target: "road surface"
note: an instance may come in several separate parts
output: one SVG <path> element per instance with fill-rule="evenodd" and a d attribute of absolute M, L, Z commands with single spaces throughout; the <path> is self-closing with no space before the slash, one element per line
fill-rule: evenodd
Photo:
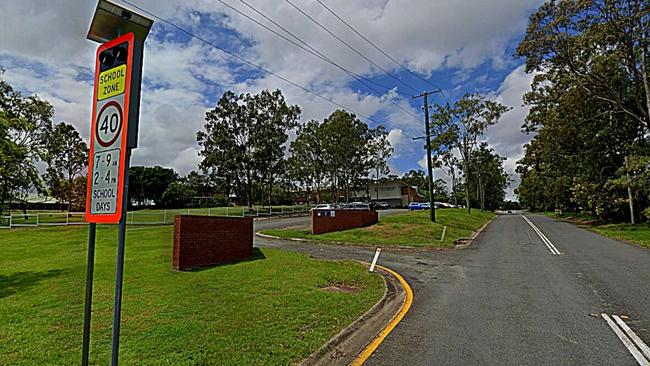
<path fill-rule="evenodd" d="M 505 215 L 497 218 L 471 247 L 466 249 L 441 252 L 382 252 L 379 263 L 399 271 L 414 289 L 414 302 L 411 310 L 365 365 L 643 365 L 643 356 L 637 346 L 638 362 L 614 331 L 624 332 L 612 315 L 625 315 L 621 319 L 645 344 L 650 344 L 650 250 L 606 238 L 566 223 L 535 215 Z M 256 245 L 277 247 L 306 252 L 318 257 L 372 260 L 373 249 L 286 242 L 256 238 Z M 309 223 L 307 217 L 256 222 L 256 228 L 291 226 Z M 611 326 L 601 313 L 608 314 Z"/>

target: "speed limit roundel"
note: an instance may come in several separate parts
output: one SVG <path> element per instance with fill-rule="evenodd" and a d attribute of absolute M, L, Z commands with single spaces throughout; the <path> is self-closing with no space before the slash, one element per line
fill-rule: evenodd
<path fill-rule="evenodd" d="M 98 115 L 98 118 L 95 124 L 96 128 L 95 134 L 98 143 L 103 147 L 109 147 L 119 138 L 121 134 L 123 115 L 121 105 L 116 101 L 108 101 L 101 109 Z"/>

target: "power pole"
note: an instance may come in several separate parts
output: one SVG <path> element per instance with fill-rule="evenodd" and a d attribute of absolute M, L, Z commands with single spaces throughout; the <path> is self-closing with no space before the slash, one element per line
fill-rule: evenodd
<path fill-rule="evenodd" d="M 435 222 L 435 207 L 433 187 L 433 170 L 431 154 L 431 146 L 429 112 L 428 97 L 430 94 L 434 94 L 442 91 L 440 89 L 430 92 L 423 92 L 419 95 L 411 97 L 415 99 L 422 97 L 424 98 L 424 107 L 425 121 L 426 143 L 427 164 L 428 176 L 428 181 L 430 201 L 430 218 L 431 222 Z"/>

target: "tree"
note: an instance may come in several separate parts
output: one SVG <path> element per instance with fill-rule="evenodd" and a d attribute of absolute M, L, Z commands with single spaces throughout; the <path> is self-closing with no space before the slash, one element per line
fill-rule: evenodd
<path fill-rule="evenodd" d="M 349 201 L 349 195 L 351 188 L 355 191 L 363 184 L 363 180 L 368 176 L 369 164 L 369 147 L 373 134 L 366 123 L 359 120 L 354 114 L 341 110 L 337 110 L 325 119 L 320 128 L 323 141 L 323 153 L 325 160 L 325 165 L 330 177 L 330 182 L 332 189 L 332 195 L 335 201 L 339 202 L 339 189 L 344 190 L 345 200 Z"/>
<path fill-rule="evenodd" d="M 44 145 L 45 150 L 44 159 L 48 166 L 45 180 L 53 196 L 62 200 L 67 197 L 67 210 L 72 212 L 74 193 L 74 183 L 75 178 L 83 173 L 88 164 L 88 147 L 82 139 L 74 126 L 63 122 L 56 125 L 47 135 Z"/>
<path fill-rule="evenodd" d="M 2 163 L 0 167 L 0 214 L 7 201 L 31 190 L 43 191 L 42 184 L 34 163 L 43 157 L 44 151 L 44 137 L 51 128 L 51 120 L 53 113 L 53 108 L 49 103 L 36 96 L 25 97 L 20 93 L 16 91 L 4 80 L 0 80 L 0 134 L 2 153 Z M 0 77 L 3 73 L 0 69 Z"/>
<path fill-rule="evenodd" d="M 271 92 L 264 91 L 252 97 L 252 111 L 255 117 L 254 132 L 251 136 L 251 142 L 254 147 L 253 157 L 261 183 L 268 187 L 268 202 L 270 207 L 272 200 L 274 183 L 284 168 L 285 145 L 288 139 L 287 131 L 296 127 L 299 119 L 301 110 L 298 106 L 291 106 L 287 105 L 281 92 L 277 90 Z"/>
<path fill-rule="evenodd" d="M 318 121 L 311 120 L 298 128 L 296 139 L 291 142 L 290 149 L 291 156 L 288 158 L 287 165 L 291 177 L 308 191 L 316 190 L 316 199 L 317 203 L 321 203 L 321 190 L 326 178 L 326 169 L 323 140 L 321 136 L 322 132 Z"/>
<path fill-rule="evenodd" d="M 493 149 L 488 146 L 487 143 L 481 143 L 478 149 L 472 155 L 473 161 L 471 165 L 475 167 L 469 184 L 470 188 L 476 187 L 475 194 L 479 203 L 481 210 L 494 210 L 501 206 L 505 197 L 505 191 L 509 182 L 509 178 L 503 167 L 504 158 L 496 154 Z"/>
<path fill-rule="evenodd" d="M 472 153 L 476 146 L 478 138 L 483 135 L 488 127 L 498 122 L 502 114 L 511 109 L 497 102 L 485 99 L 483 96 L 476 94 L 465 94 L 462 98 L 455 102 L 453 106 L 446 105 L 437 108 L 434 119 L 441 125 L 448 126 L 454 137 L 452 140 L 459 153 L 462 168 L 465 179 L 465 184 L 466 202 L 468 213 L 471 213 L 469 180 L 472 173 L 471 169 Z"/>
<path fill-rule="evenodd" d="M 452 150 L 447 150 L 442 154 L 441 158 L 441 162 L 443 166 L 447 169 L 447 175 L 451 178 L 452 194 L 452 201 L 455 206 L 459 205 L 458 204 L 457 191 L 457 169 L 460 163 L 459 158 L 455 157 Z"/>
<path fill-rule="evenodd" d="M 377 184 L 381 176 L 389 173 L 389 169 L 387 161 L 395 150 L 393 148 L 388 140 L 388 134 L 383 126 L 378 126 L 378 127 L 370 131 L 371 137 L 368 148 L 369 158 L 369 165 L 374 171 L 375 184 Z M 376 199 L 379 200 L 379 191 L 377 190 L 376 195 Z"/>
<path fill-rule="evenodd" d="M 634 219 L 633 206 L 643 207 L 649 200 L 636 189 L 632 180 L 620 175 L 631 173 L 625 161 L 648 155 L 647 135 L 650 130 L 650 88 L 648 51 L 650 22 L 650 3 L 640 0 L 606 0 L 576 1 L 563 0 L 544 4 L 531 16 L 525 38 L 517 48 L 517 56 L 526 57 L 526 71 L 537 73 L 532 86 L 532 91 L 525 96 L 525 103 L 531 106 L 523 130 L 537 134 L 526 147 L 524 158 L 520 161 L 517 170 L 523 180 L 517 190 L 521 202 L 533 209 L 584 210 L 602 220 L 621 218 L 628 210 L 630 219 Z"/>
<path fill-rule="evenodd" d="M 175 182 L 179 180 L 179 175 L 171 168 L 165 168 L 158 166 L 151 167 L 141 166 L 134 166 L 129 168 L 129 196 L 131 201 L 143 206 L 152 203 L 159 205 L 163 204 L 163 195 L 171 183 Z"/>
<path fill-rule="evenodd" d="M 415 170 L 411 169 L 400 178 L 404 183 L 408 185 L 413 187 L 417 187 L 418 193 L 424 196 L 428 199 L 428 184 L 426 176 L 423 170 Z"/>
<path fill-rule="evenodd" d="M 526 72 L 535 71 L 554 74 L 560 72 L 571 78 L 573 84 L 584 90 L 596 99 L 606 102 L 611 108 L 630 117 L 637 123 L 645 125 L 650 130 L 650 3 L 646 0 L 593 0 L 589 1 L 561 0 L 545 3 L 531 16 L 524 40 L 518 46 L 515 56 L 526 57 Z"/>
<path fill-rule="evenodd" d="M 284 145 L 288 138 L 286 131 L 295 127 L 301 110 L 296 106 L 288 106 L 279 90 L 271 92 L 265 90 L 256 95 L 245 94 L 237 95 L 228 91 L 222 96 L 214 109 L 206 113 L 204 131 L 197 132 L 197 141 L 203 148 L 200 154 L 203 158 L 201 168 L 210 176 L 221 180 L 220 184 L 228 188 L 235 187 L 239 196 L 244 196 L 248 206 L 253 207 L 253 188 L 255 181 L 266 182 L 271 193 L 274 178 L 284 154 Z"/>
<path fill-rule="evenodd" d="M 449 198 L 447 194 L 447 184 L 444 180 L 440 179 L 437 179 L 433 182 L 434 202 L 445 202 L 449 201 Z"/>
<path fill-rule="evenodd" d="M 196 193 L 187 183 L 185 180 L 171 182 L 164 192 L 161 197 L 161 202 L 163 207 L 172 208 L 179 208 L 186 207 L 192 200 Z"/>

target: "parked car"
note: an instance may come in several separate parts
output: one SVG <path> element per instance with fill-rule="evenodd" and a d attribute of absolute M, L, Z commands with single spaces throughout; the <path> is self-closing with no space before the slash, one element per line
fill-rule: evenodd
<path fill-rule="evenodd" d="M 353 202 L 349 203 L 341 204 L 341 208 L 345 209 L 356 210 L 360 210 L 369 211 L 371 210 L 371 206 L 369 204 L 362 202 Z"/>
<path fill-rule="evenodd" d="M 324 203 L 326 204 L 319 204 L 315 207 L 310 210 L 334 210 L 339 208 L 339 206 L 334 204 L 330 204 Z"/>
<path fill-rule="evenodd" d="M 352 204 L 352 209 L 356 210 L 367 211 L 371 211 L 371 209 L 370 205 L 366 203 L 356 202 Z"/>
<path fill-rule="evenodd" d="M 410 204 L 409 202 L 408 208 L 410 211 L 423 210 L 425 209 L 423 205 L 422 207 L 422 204 L 417 202 L 411 202 Z"/>
<path fill-rule="evenodd" d="M 390 207 L 390 205 L 388 203 L 384 202 L 375 202 L 377 209 L 389 209 Z"/>

